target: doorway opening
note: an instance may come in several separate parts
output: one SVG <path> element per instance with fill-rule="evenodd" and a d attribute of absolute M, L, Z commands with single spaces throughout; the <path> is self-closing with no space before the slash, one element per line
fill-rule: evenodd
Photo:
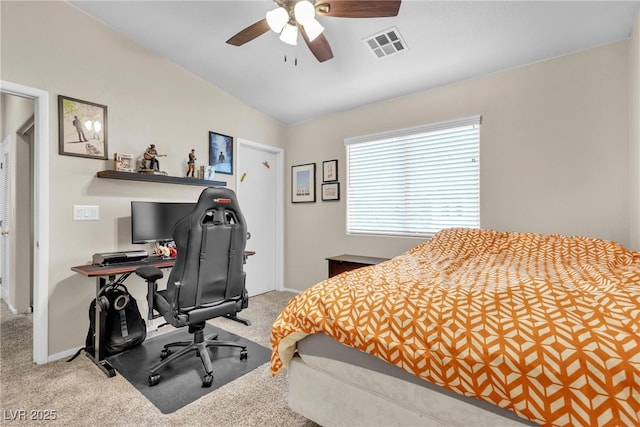
<path fill-rule="evenodd" d="M 33 139 L 32 147 L 33 151 L 31 163 L 32 167 L 30 176 L 32 196 L 30 209 L 33 213 L 33 219 L 31 223 L 31 243 L 29 247 L 32 252 L 32 266 L 30 266 L 33 286 L 32 290 L 33 324 L 33 362 L 40 364 L 48 363 L 48 290 L 49 234 L 49 190 L 48 186 L 49 176 L 49 95 L 46 91 L 2 80 L 0 84 L 0 93 L 12 95 L 33 100 L 34 104 Z"/>
<path fill-rule="evenodd" d="M 33 174 L 34 100 L 3 93 L 1 97 L 2 105 L 2 133 L 4 138 L 0 147 L 0 220 L 0 285 L 3 299 L 12 313 L 31 313 L 33 304 L 33 189 L 32 180 Z"/>

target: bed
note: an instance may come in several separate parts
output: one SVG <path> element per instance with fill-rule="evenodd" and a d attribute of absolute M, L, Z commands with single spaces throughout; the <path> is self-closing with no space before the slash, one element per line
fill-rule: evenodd
<path fill-rule="evenodd" d="M 311 287 L 292 299 L 273 324 L 271 335 L 273 375 L 288 367 L 289 403 L 294 410 L 322 425 L 388 425 L 499 426 L 503 425 L 640 426 L 640 254 L 613 242 L 590 238 L 470 229 L 447 229 L 405 253 L 384 263 L 341 274 Z"/>

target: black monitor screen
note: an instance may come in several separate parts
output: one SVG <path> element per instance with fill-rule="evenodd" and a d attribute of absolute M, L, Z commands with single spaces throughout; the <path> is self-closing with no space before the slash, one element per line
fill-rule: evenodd
<path fill-rule="evenodd" d="M 169 241 L 173 240 L 172 235 L 172 231 L 175 224 L 181 219 L 189 214 L 194 208 L 196 204 L 191 203 L 156 202 L 136 201 L 131 201 L 131 228 L 132 244 L 138 244 L 143 243 Z"/>

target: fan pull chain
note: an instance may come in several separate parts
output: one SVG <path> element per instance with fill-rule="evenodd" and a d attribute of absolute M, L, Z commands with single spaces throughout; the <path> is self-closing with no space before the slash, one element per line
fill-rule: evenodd
<path fill-rule="evenodd" d="M 297 66 L 298 65 L 298 61 L 297 56 L 298 55 L 294 56 L 294 66 Z M 287 56 L 288 55 L 284 54 L 284 61 L 286 64 L 287 60 Z"/>

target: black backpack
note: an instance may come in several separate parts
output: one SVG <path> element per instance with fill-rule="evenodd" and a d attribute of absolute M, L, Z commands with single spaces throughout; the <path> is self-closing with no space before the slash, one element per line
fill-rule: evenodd
<path fill-rule="evenodd" d="M 115 283 L 104 287 L 99 294 L 98 297 L 106 307 L 105 332 L 104 340 L 106 356 L 113 355 L 141 344 L 146 339 L 146 323 L 141 315 L 136 301 L 123 284 Z M 95 311 L 96 299 L 92 300 L 89 309 L 89 317 L 90 323 L 84 348 L 80 349 L 68 362 L 74 360 L 83 350 L 95 355 L 94 341 L 95 333 Z"/>

